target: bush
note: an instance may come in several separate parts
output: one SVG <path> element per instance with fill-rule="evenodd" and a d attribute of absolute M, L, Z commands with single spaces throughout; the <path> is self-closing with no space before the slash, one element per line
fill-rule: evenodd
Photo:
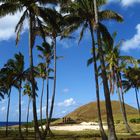
<path fill-rule="evenodd" d="M 140 124 L 140 118 L 134 118 L 130 120 L 131 123 L 135 123 Z"/>

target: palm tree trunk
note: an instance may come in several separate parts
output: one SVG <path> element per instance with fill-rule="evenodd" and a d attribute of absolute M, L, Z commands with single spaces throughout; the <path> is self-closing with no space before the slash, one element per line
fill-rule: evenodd
<path fill-rule="evenodd" d="M 22 137 L 21 124 L 21 85 L 20 83 L 19 94 L 19 136 Z"/>
<path fill-rule="evenodd" d="M 103 140 L 107 140 L 107 137 L 103 127 L 101 115 L 100 104 L 99 88 L 98 77 L 98 72 L 96 60 L 96 59 L 95 44 L 93 31 L 93 27 L 92 26 L 90 22 L 90 29 L 92 40 L 92 45 L 93 55 L 94 69 L 95 77 L 96 87 L 96 91 L 97 105 L 97 109 L 98 119 L 100 130 L 101 136 Z"/>
<path fill-rule="evenodd" d="M 6 124 L 6 136 L 8 136 L 8 128 L 9 116 L 10 105 L 11 97 L 11 89 L 9 90 L 8 99 L 8 104 L 7 111 Z"/>
<path fill-rule="evenodd" d="M 125 104 L 124 97 L 124 95 L 123 91 L 121 95 L 122 97 L 122 101 L 124 112 L 125 118 L 128 123 L 127 117 Z"/>
<path fill-rule="evenodd" d="M 39 130 L 39 128 L 37 116 L 36 101 L 36 97 L 35 82 L 34 76 L 33 65 L 33 52 L 32 52 L 34 44 L 33 31 L 32 33 L 33 25 L 33 16 L 30 12 L 29 27 L 29 54 L 30 62 L 31 76 L 31 80 L 32 92 L 32 96 L 33 112 L 34 123 L 35 135 L 35 139 L 36 137 L 40 140 L 41 140 L 41 134 Z"/>
<path fill-rule="evenodd" d="M 122 103 L 124 111 L 125 118 L 128 123 L 126 111 L 124 98 L 124 94 L 122 84 L 122 77 L 120 72 L 119 75 L 120 83 L 121 93 Z"/>
<path fill-rule="evenodd" d="M 53 90 L 52 98 L 50 110 L 48 122 L 48 126 L 46 128 L 50 133 L 50 125 L 52 117 L 54 106 L 55 97 L 56 89 L 56 37 L 52 38 L 54 39 L 53 43 L 54 41 L 54 77 Z"/>
<path fill-rule="evenodd" d="M 140 117 L 140 107 L 139 102 L 137 89 L 135 87 L 136 98 L 137 104 L 139 115 Z"/>
<path fill-rule="evenodd" d="M 102 77 L 104 90 L 105 100 L 106 107 L 107 117 L 107 121 L 109 133 L 109 140 L 117 140 L 117 139 L 116 135 L 115 130 L 114 122 L 112 109 L 111 102 L 109 89 L 107 76 L 106 72 L 105 63 L 104 59 L 103 52 L 101 45 L 100 32 L 98 28 L 97 33 L 98 45 L 99 49 L 99 53 L 100 61 L 102 72 Z"/>
<path fill-rule="evenodd" d="M 125 108 L 123 103 L 121 97 L 119 89 L 118 84 L 117 87 L 117 91 L 120 105 L 120 109 L 122 114 L 123 121 L 125 125 L 126 129 L 126 131 L 132 134 L 135 134 L 131 128 L 130 127 L 127 120 L 126 113 L 124 108 Z M 122 92 L 122 87 L 121 78 L 120 74 L 117 74 L 117 80 L 119 84 L 120 82 L 120 86 L 121 92 Z M 124 93 L 121 93 L 122 94 Z"/>
<path fill-rule="evenodd" d="M 28 136 L 28 127 L 29 117 L 30 107 L 31 97 L 29 97 L 28 105 L 27 112 L 27 119 L 26 132 Z"/>
<path fill-rule="evenodd" d="M 107 76 L 106 71 L 104 58 L 101 42 L 101 40 L 99 28 L 97 27 L 97 39 L 98 43 L 99 53 L 100 60 L 102 73 L 103 85 L 104 89 L 105 101 L 106 107 L 107 117 L 107 121 L 109 133 L 109 140 L 117 140 L 116 134 L 115 131 L 114 122 L 112 110 L 110 95 L 109 89 Z M 98 26 L 98 13 L 96 0 L 94 0 L 95 20 L 97 26 Z"/>
<path fill-rule="evenodd" d="M 44 88 L 44 77 L 43 79 L 42 86 L 42 90 L 40 103 L 40 117 L 41 127 L 42 131 L 44 131 L 42 121 L 42 104 L 43 100 Z"/>
<path fill-rule="evenodd" d="M 47 133 L 49 130 L 49 71 L 48 73 L 49 67 L 49 65 L 46 61 L 46 69 L 47 73 L 46 80 L 46 86 L 47 84 L 46 88 L 47 86 L 46 100 L 46 125 L 45 126 L 46 128 L 44 133 L 44 137 L 46 137 Z"/>
<path fill-rule="evenodd" d="M 46 64 L 47 75 L 46 80 L 47 84 L 46 82 L 47 86 L 47 90 L 46 99 L 46 126 L 48 125 L 49 119 L 49 115 L 48 117 L 49 113 L 48 115 L 49 109 L 49 80 L 48 76 L 49 76 L 48 68 L 48 64 Z"/>
<path fill-rule="evenodd" d="M 130 127 L 125 117 L 123 105 L 120 93 L 119 88 L 117 86 L 117 91 L 120 105 L 120 109 L 122 114 L 123 121 L 125 125 L 126 129 L 126 131 L 132 134 L 135 134 Z"/>

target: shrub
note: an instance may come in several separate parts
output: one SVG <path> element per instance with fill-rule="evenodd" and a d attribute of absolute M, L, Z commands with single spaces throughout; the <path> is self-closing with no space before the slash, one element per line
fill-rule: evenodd
<path fill-rule="evenodd" d="M 135 123 L 140 124 L 140 118 L 134 118 L 130 120 L 131 123 Z"/>

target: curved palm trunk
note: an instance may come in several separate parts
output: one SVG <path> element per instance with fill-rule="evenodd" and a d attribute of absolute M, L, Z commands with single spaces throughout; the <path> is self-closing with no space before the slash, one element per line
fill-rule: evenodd
<path fill-rule="evenodd" d="M 127 117 L 125 104 L 124 98 L 124 94 L 123 91 L 121 95 L 122 97 L 122 103 L 123 105 L 125 118 L 128 123 Z"/>
<path fill-rule="evenodd" d="M 101 115 L 100 104 L 99 89 L 98 76 L 98 72 L 96 60 L 96 59 L 95 44 L 93 30 L 91 23 L 90 24 L 90 29 L 92 40 L 92 45 L 93 55 L 94 69 L 95 77 L 96 87 L 96 91 L 97 105 L 97 109 L 98 119 L 100 130 L 101 136 L 103 140 L 107 140 L 107 137 L 103 127 Z"/>
<path fill-rule="evenodd" d="M 107 76 L 106 71 L 104 57 L 102 48 L 101 39 L 99 28 L 97 26 L 97 39 L 98 43 L 99 53 L 100 60 L 102 73 L 103 85 L 104 89 L 105 101 L 106 107 L 107 117 L 107 121 L 109 133 L 109 140 L 117 140 L 115 129 L 113 116 L 111 102 L 109 89 Z M 98 26 L 98 13 L 96 0 L 94 0 L 94 4 L 95 20 L 95 21 Z"/>
<path fill-rule="evenodd" d="M 35 83 L 34 75 L 33 66 L 33 52 L 32 52 L 34 44 L 33 31 L 32 32 L 33 26 L 33 16 L 30 12 L 29 28 L 29 51 L 30 63 L 31 75 L 31 79 L 32 93 L 32 97 L 33 113 L 34 123 L 35 135 L 35 139 L 36 137 L 40 140 L 41 140 L 41 132 L 40 134 L 39 128 L 37 116 L 36 102 L 36 98 Z"/>
<path fill-rule="evenodd" d="M 40 117 L 41 127 L 42 131 L 44 131 L 42 121 L 42 104 L 43 100 L 44 88 L 44 77 L 43 79 L 42 86 L 42 90 L 40 103 Z"/>
<path fill-rule="evenodd" d="M 138 110 L 139 115 L 140 117 L 140 107 L 139 102 L 137 89 L 135 87 L 136 98 Z"/>
<path fill-rule="evenodd" d="M 21 85 L 20 83 L 19 94 L 19 136 L 22 137 L 21 124 Z"/>
<path fill-rule="evenodd" d="M 117 85 L 117 91 L 120 105 L 120 109 L 122 114 L 123 121 L 125 125 L 126 129 L 126 131 L 132 134 L 135 134 L 131 128 L 130 127 L 128 123 L 126 114 L 125 110 L 125 106 L 123 102 L 122 103 L 122 99 L 120 93 L 119 88 Z M 120 84 L 121 92 L 122 92 L 121 78 L 120 74 L 117 74 L 117 80 Z M 122 94 L 124 93 L 121 93 L 121 95 Z"/>
<path fill-rule="evenodd" d="M 6 136 L 8 136 L 8 128 L 9 116 L 10 105 L 11 97 L 11 90 L 10 88 L 9 92 L 8 96 L 9 94 L 8 101 L 7 113 L 6 122 Z"/>
<path fill-rule="evenodd" d="M 102 72 L 102 77 L 104 90 L 105 100 L 106 107 L 107 119 L 108 128 L 109 132 L 109 137 L 108 135 L 109 140 L 117 140 L 115 129 L 113 115 L 111 103 L 110 94 L 109 89 L 107 76 L 106 72 L 105 63 L 104 59 L 103 52 L 101 44 L 100 33 L 99 29 L 98 28 L 97 33 L 98 45 L 99 49 L 99 53 L 100 61 Z"/>
<path fill-rule="evenodd" d="M 120 109 L 122 114 L 123 121 L 125 125 L 126 129 L 126 131 L 132 134 L 135 134 L 130 127 L 126 119 L 125 115 L 122 101 L 121 97 L 118 86 L 117 88 L 117 91 L 120 105 Z"/>
<path fill-rule="evenodd" d="M 31 97 L 29 97 L 28 105 L 27 112 L 27 119 L 26 132 L 28 136 L 28 127 L 29 117 L 30 107 Z"/>
<path fill-rule="evenodd" d="M 125 103 L 124 98 L 124 94 L 123 90 L 122 83 L 121 73 L 119 73 L 119 76 L 121 88 L 121 93 L 122 103 L 124 111 L 124 115 L 127 122 L 128 122 L 127 117 Z"/>

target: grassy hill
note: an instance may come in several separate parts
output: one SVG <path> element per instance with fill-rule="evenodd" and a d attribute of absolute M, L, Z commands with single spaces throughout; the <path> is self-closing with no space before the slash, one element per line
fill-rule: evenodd
<path fill-rule="evenodd" d="M 72 112 L 65 116 L 66 118 L 70 118 L 76 122 L 78 123 L 81 122 L 85 121 L 88 122 L 93 121 L 97 121 L 97 115 L 96 102 L 93 102 L 89 103 L 80 107 Z M 115 122 L 122 121 L 122 117 L 120 109 L 120 105 L 118 101 L 112 101 L 112 104 L 113 114 Z M 128 120 L 134 118 L 138 118 L 138 113 L 137 109 L 131 106 L 126 104 L 125 107 L 126 105 L 126 113 L 127 111 Z M 106 115 L 105 102 L 103 101 L 101 101 L 101 112 L 103 121 L 106 121 Z M 63 119 L 59 119 L 61 120 L 57 120 L 57 123 L 59 123 L 63 122 Z"/>

